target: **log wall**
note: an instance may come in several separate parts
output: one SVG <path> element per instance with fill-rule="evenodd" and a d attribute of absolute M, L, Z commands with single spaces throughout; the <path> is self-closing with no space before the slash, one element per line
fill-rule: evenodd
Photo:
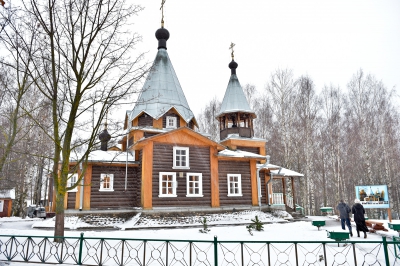
<path fill-rule="evenodd" d="M 153 153 L 153 162 L 152 191 L 153 207 L 172 207 L 185 206 L 183 207 L 192 206 L 211 206 L 211 188 L 210 159 L 210 152 L 209 147 L 187 146 L 181 146 L 184 147 L 189 147 L 189 163 L 190 169 L 173 169 L 173 149 L 174 145 L 170 144 L 159 144 L 155 143 Z M 176 172 L 176 179 L 178 183 L 177 192 L 177 197 L 159 197 L 159 172 Z M 203 197 L 186 197 L 187 188 L 186 175 L 187 172 L 196 173 L 202 173 L 202 183 Z M 183 172 L 183 177 L 179 177 L 179 172 Z"/>
<path fill-rule="evenodd" d="M 249 147 L 241 146 L 237 146 L 237 149 L 240 150 L 248 152 L 251 152 L 256 154 L 260 154 L 259 149 L 258 147 Z"/>
<path fill-rule="evenodd" d="M 252 200 L 250 172 L 250 162 L 246 161 L 224 161 L 219 161 L 219 178 L 220 200 L 220 206 L 235 205 L 247 205 L 252 206 Z M 232 196 L 228 197 L 228 186 L 227 175 L 230 174 L 241 174 L 242 197 Z"/>
<path fill-rule="evenodd" d="M 125 190 L 125 173 L 126 169 L 125 166 L 100 166 L 94 165 L 92 169 L 91 196 L 91 208 L 111 209 L 115 208 L 130 207 L 134 207 L 135 203 L 135 196 L 134 192 L 135 186 L 135 182 L 137 182 L 137 168 L 128 168 L 127 190 Z M 115 190 L 111 192 L 107 191 L 99 191 L 100 187 L 100 177 L 102 173 L 114 174 L 113 189 Z"/>
<path fill-rule="evenodd" d="M 153 126 L 153 118 L 150 116 L 146 114 L 142 114 L 142 115 L 138 117 L 138 126 L 141 127 L 149 126 L 149 127 Z"/>

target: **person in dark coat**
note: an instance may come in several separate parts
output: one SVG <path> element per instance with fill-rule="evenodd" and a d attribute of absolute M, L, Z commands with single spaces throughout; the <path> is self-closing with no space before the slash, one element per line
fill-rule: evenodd
<path fill-rule="evenodd" d="M 366 232 L 369 232 L 369 230 L 366 225 L 364 216 L 365 212 L 364 207 L 361 205 L 359 200 L 357 199 L 355 199 L 355 203 L 352 207 L 352 212 L 354 215 L 354 220 L 356 224 L 357 236 L 360 237 L 360 233 L 358 232 L 363 231 L 364 233 L 364 238 L 367 238 L 367 236 Z"/>
<path fill-rule="evenodd" d="M 340 202 L 337 206 L 336 208 L 339 212 L 339 214 L 341 221 L 341 226 L 344 231 L 345 229 L 345 224 L 346 224 L 349 230 L 350 235 L 353 236 L 352 231 L 352 229 L 350 221 L 350 216 L 351 210 L 349 206 L 343 201 L 345 200 L 340 200 Z"/>

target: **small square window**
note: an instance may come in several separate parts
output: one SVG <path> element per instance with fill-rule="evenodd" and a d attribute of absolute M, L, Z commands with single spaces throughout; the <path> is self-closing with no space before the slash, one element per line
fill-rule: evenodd
<path fill-rule="evenodd" d="M 187 173 L 187 197 L 203 197 L 202 188 L 202 174 L 200 173 Z"/>
<path fill-rule="evenodd" d="M 160 172 L 159 175 L 159 197 L 176 197 L 176 190 L 177 186 L 176 177 L 176 173 L 174 172 Z"/>
<path fill-rule="evenodd" d="M 177 117 L 167 116 L 166 119 L 166 128 L 177 128 Z"/>
<path fill-rule="evenodd" d="M 242 196 L 241 183 L 241 174 L 228 174 L 227 178 L 228 184 L 228 196 Z"/>
<path fill-rule="evenodd" d="M 189 148 L 187 147 L 173 147 L 173 169 L 190 169 L 189 166 Z"/>
<path fill-rule="evenodd" d="M 99 191 L 114 191 L 113 188 L 113 183 L 114 175 L 112 174 L 101 174 L 100 179 L 100 187 Z"/>
<path fill-rule="evenodd" d="M 69 177 L 67 184 L 67 187 L 71 187 L 71 186 L 75 185 L 78 179 L 78 174 L 74 174 L 70 176 Z M 67 191 L 68 192 L 77 192 L 78 190 L 78 188 L 76 187 L 72 189 Z"/>

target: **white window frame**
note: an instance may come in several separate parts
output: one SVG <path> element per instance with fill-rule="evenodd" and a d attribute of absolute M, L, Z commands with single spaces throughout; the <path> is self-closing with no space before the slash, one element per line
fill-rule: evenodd
<path fill-rule="evenodd" d="M 228 174 L 227 176 L 228 194 L 229 197 L 236 196 L 243 196 L 242 193 L 241 175 L 242 174 Z M 231 192 L 231 186 L 236 184 L 238 191 L 237 193 L 233 192 Z M 231 182 L 231 177 L 237 177 L 237 181 L 235 182 Z"/>
<path fill-rule="evenodd" d="M 176 176 L 176 172 L 160 172 L 159 175 L 159 197 L 177 197 L 176 191 L 177 185 Z M 164 188 L 163 185 L 164 179 L 163 181 L 163 176 L 170 176 L 173 178 L 167 183 L 171 183 L 171 184 L 170 188 L 172 189 L 171 193 L 165 193 L 163 192 Z"/>
<path fill-rule="evenodd" d="M 188 173 L 186 174 L 187 188 L 187 192 L 186 197 L 203 197 L 202 184 L 202 173 Z M 198 184 L 199 193 L 190 193 L 190 192 L 193 187 L 190 186 L 195 184 Z M 191 175 L 192 176 L 197 176 L 199 180 L 195 181 L 190 180 Z"/>
<path fill-rule="evenodd" d="M 190 169 L 189 162 L 189 148 L 187 147 L 173 147 L 173 169 Z M 177 153 L 178 149 L 180 151 L 184 150 L 186 153 L 185 164 L 187 165 L 183 166 L 177 165 Z"/>
<path fill-rule="evenodd" d="M 177 128 L 177 117 L 171 116 L 166 116 L 166 128 Z"/>
<path fill-rule="evenodd" d="M 108 174 L 102 173 L 100 176 L 100 186 L 99 191 L 111 192 L 114 191 L 113 186 L 114 178 L 114 174 Z M 110 177 L 110 181 L 109 188 L 104 188 L 104 180 L 107 176 Z"/>
<path fill-rule="evenodd" d="M 67 187 L 71 187 L 73 185 L 78 181 L 79 175 L 76 173 L 74 174 L 70 176 L 69 176 L 67 184 Z M 77 185 L 74 189 L 66 191 L 69 192 L 76 192 L 78 191 L 78 187 Z"/>

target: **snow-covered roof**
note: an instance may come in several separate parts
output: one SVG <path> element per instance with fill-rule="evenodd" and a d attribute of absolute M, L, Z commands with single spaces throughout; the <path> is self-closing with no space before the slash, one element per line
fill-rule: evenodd
<path fill-rule="evenodd" d="M 300 173 L 275 165 L 271 164 L 268 164 L 264 166 L 261 164 L 257 164 L 257 168 L 263 167 L 261 168 L 264 169 L 271 169 L 270 172 L 276 175 L 281 176 L 286 176 L 293 177 L 297 176 L 299 177 L 303 177 L 304 175 Z M 279 171 L 280 168 L 280 173 Z M 275 170 L 272 170 L 273 169 Z"/>
<path fill-rule="evenodd" d="M 116 163 L 127 162 L 127 161 L 131 163 L 135 162 L 135 159 L 132 154 L 128 152 L 118 151 L 107 151 L 97 150 L 91 152 L 88 157 L 88 161 L 91 162 L 109 162 Z M 77 161 L 77 158 L 79 158 L 79 156 L 75 156 L 71 158 L 71 162 Z"/>
<path fill-rule="evenodd" d="M 238 134 L 234 133 L 236 134 L 228 134 L 228 136 L 224 139 L 219 142 L 223 142 L 230 139 L 244 140 L 249 141 L 249 140 L 252 141 L 262 141 L 267 142 L 267 140 L 261 138 L 253 137 L 250 138 L 246 137 L 242 137 Z"/>
<path fill-rule="evenodd" d="M 0 189 L 0 198 L 3 199 L 15 199 L 15 190 L 14 188 L 12 189 Z"/>
<path fill-rule="evenodd" d="M 260 155 L 255 153 L 239 150 L 232 150 L 226 149 L 219 152 L 218 151 L 218 156 L 227 157 L 246 158 L 250 158 L 265 159 L 265 156 Z"/>
<path fill-rule="evenodd" d="M 303 177 L 304 175 L 302 174 L 289 169 L 283 168 L 282 167 L 280 173 L 279 170 L 271 170 L 271 173 L 276 174 L 278 174 L 279 171 L 279 175 L 284 176 L 288 176 L 295 177 L 293 176 Z"/>
<path fill-rule="evenodd" d="M 229 81 L 223 100 L 220 108 L 220 112 L 217 115 L 217 117 L 227 113 L 238 112 L 242 112 L 255 114 L 251 109 L 248 103 L 242 88 L 236 75 L 237 74 L 232 74 Z"/>
<path fill-rule="evenodd" d="M 141 93 L 131 113 L 128 113 L 130 122 L 143 112 L 149 115 L 154 119 L 158 119 L 172 108 L 174 108 L 184 120 L 188 123 L 194 118 L 194 115 L 190 109 L 180 84 L 169 57 L 166 49 L 159 49 L 155 59 L 154 64 L 146 80 Z"/>

